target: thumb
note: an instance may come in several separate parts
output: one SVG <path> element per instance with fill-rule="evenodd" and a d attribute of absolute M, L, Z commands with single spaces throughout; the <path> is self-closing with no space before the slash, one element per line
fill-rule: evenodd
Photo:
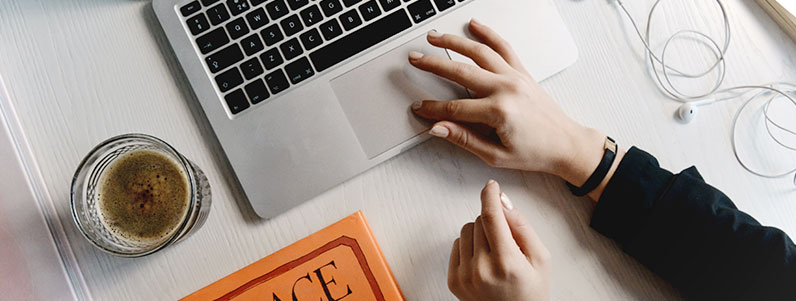
<path fill-rule="evenodd" d="M 504 151 L 503 146 L 498 145 L 477 133 L 472 129 L 461 124 L 449 121 L 441 121 L 434 124 L 429 134 L 446 140 L 474 154 L 490 165 L 494 165 L 495 159 L 503 155 Z"/>
<path fill-rule="evenodd" d="M 549 261 L 550 254 L 537 234 L 525 217 L 519 211 L 514 209 L 511 201 L 505 193 L 501 193 L 500 197 L 504 207 L 505 216 L 513 237 L 523 254 L 530 259 L 532 265 L 536 265 L 545 262 Z"/>

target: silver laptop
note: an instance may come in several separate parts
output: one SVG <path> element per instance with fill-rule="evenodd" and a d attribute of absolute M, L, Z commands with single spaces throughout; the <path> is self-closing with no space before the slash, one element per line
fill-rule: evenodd
<path fill-rule="evenodd" d="M 408 64 L 407 55 L 412 50 L 473 63 L 460 55 L 430 46 L 425 39 L 426 33 L 433 30 L 467 36 L 466 24 L 473 17 L 492 27 L 513 45 L 534 77 L 542 80 L 564 69 L 577 59 L 577 49 L 551 0 L 154 0 L 153 7 L 165 33 L 254 210 L 263 218 L 273 217 L 426 140 L 430 123 L 413 115 L 409 108 L 413 101 L 426 99 L 447 100 L 468 96 L 466 89 L 413 68 Z"/>

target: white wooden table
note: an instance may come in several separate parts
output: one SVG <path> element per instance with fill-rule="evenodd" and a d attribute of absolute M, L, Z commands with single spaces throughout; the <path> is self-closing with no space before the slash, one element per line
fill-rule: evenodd
<path fill-rule="evenodd" d="M 272 220 L 259 220 L 241 200 L 241 193 L 155 18 L 148 0 L 0 0 L 0 67 L 43 178 L 44 188 L 53 202 L 70 241 L 90 295 L 98 300 L 147 300 L 180 298 L 352 213 L 362 209 L 406 297 L 412 300 L 453 299 L 445 283 L 450 246 L 463 223 L 473 220 L 479 213 L 479 190 L 490 177 L 497 180 L 535 227 L 554 256 L 552 297 L 559 300 L 669 299 L 678 296 L 670 286 L 629 257 L 614 243 L 587 227 L 593 207 L 589 200 L 571 197 L 560 179 L 544 175 L 489 168 L 469 154 L 441 141 L 428 142 L 355 178 Z M 662 96 L 647 75 L 640 46 L 613 2 L 601 0 L 555 0 L 579 47 L 580 57 L 575 65 L 542 84 L 573 118 L 612 135 L 624 148 L 634 144 L 656 155 L 664 167 L 677 171 L 696 164 L 707 180 L 724 191 L 742 208 L 765 224 L 776 226 L 796 237 L 796 191 L 788 179 L 764 180 L 745 172 L 733 158 L 729 137 L 731 118 L 741 103 L 732 102 L 704 108 L 694 123 L 683 126 L 672 119 L 678 104 Z M 213 207 L 208 221 L 197 234 L 160 254 L 138 259 L 115 258 L 94 248 L 80 236 L 70 217 L 68 187 L 77 164 L 95 144 L 114 135 L 131 132 L 149 133 L 167 140 L 206 171 L 213 189 Z M 727 83 L 732 85 L 796 79 L 796 46 L 752 0 L 727 0 L 734 34 L 730 52 Z M 703 28 L 720 38 L 721 20 L 712 1 L 673 0 L 665 6 L 669 12 L 691 11 L 688 17 L 665 12 L 656 16 L 657 34 L 687 27 Z M 644 18 L 652 0 L 628 2 L 633 15 Z M 709 56 L 699 55 L 678 61 L 704 66 Z M 693 44 L 680 50 L 700 50 Z M 790 155 L 783 164 L 796 164 Z"/>

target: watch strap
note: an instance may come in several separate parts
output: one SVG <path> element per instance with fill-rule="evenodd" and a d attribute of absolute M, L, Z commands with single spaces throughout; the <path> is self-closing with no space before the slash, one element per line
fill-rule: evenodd
<path fill-rule="evenodd" d="M 615 141 L 611 137 L 607 137 L 604 146 L 604 154 L 597 168 L 581 187 L 576 187 L 570 183 L 566 183 L 573 194 L 579 197 L 586 195 L 598 187 L 610 170 L 616 157 L 616 154 L 618 150 L 618 146 Z"/>

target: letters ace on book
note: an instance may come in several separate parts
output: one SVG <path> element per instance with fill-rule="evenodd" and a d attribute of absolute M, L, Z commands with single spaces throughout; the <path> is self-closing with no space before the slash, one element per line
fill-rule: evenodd
<path fill-rule="evenodd" d="M 404 299 L 361 211 L 354 214 L 240 270 L 184 298 L 183 300 L 322 300 L 326 301 L 343 300 L 400 300 Z"/>

